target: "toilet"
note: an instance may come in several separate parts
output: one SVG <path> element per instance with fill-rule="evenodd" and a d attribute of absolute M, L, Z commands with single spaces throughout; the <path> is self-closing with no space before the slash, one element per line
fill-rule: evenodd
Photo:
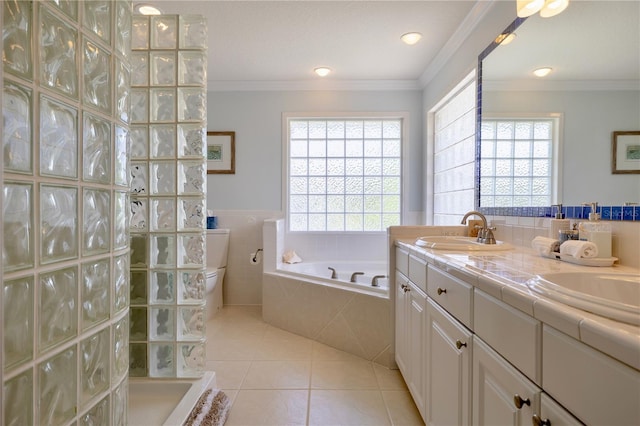
<path fill-rule="evenodd" d="M 206 311 L 207 319 L 211 318 L 223 307 L 223 292 L 222 290 L 225 271 L 227 264 L 229 237 L 230 229 L 207 229 L 207 238 L 206 242 L 207 262 L 206 266 L 207 270 L 206 274 Z"/>

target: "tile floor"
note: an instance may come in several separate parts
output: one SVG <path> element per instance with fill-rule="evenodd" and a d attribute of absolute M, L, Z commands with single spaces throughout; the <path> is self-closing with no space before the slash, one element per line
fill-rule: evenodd
<path fill-rule="evenodd" d="M 226 425 L 329 425 L 424 425 L 398 370 L 391 370 L 309 339 L 281 330 L 262 321 L 260 307 L 226 306 L 207 325 L 207 370 L 216 371 L 217 385 L 232 399 L 232 407 Z"/>

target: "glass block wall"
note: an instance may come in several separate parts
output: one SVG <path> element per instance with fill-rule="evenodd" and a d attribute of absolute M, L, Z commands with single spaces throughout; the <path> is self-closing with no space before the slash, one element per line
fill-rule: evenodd
<path fill-rule="evenodd" d="M 127 424 L 128 332 L 129 328 L 128 145 L 130 111 L 129 60 L 131 37 L 132 4 L 129 0 L 80 2 L 72 1 L 26 1 L 6 0 L 2 2 L 3 56 L 3 81 L 2 104 L 3 121 L 2 202 L 2 337 L 2 421 L 4 425 L 59 424 Z"/>
<path fill-rule="evenodd" d="M 131 70 L 132 93 L 131 150 L 131 198 L 130 203 L 131 245 L 130 376 L 167 377 L 197 377 L 203 374 L 205 358 L 204 296 L 206 273 L 205 239 L 206 195 L 206 22 L 203 17 L 167 15 L 149 17 L 136 15 L 133 19 Z"/>

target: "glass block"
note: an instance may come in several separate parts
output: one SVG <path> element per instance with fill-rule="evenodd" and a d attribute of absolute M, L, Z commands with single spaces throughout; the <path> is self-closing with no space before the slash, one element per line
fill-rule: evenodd
<path fill-rule="evenodd" d="M 38 392 L 39 408 L 39 424 L 45 425 L 60 424 L 64 424 L 73 418 L 77 411 L 76 396 L 77 372 L 77 356 L 75 346 L 43 362 L 38 366 L 39 386 Z"/>
<path fill-rule="evenodd" d="M 111 57 L 105 50 L 100 48 L 92 42 L 85 41 L 83 48 L 83 63 L 84 93 L 83 98 L 85 103 L 96 107 L 107 113 L 111 113 Z"/>
<path fill-rule="evenodd" d="M 123 380 L 121 384 L 116 388 L 112 395 L 112 402 L 113 408 L 112 421 L 111 425 L 116 426 L 128 426 L 128 380 Z"/>
<path fill-rule="evenodd" d="M 134 15 L 132 18 L 132 37 L 131 44 L 132 50 L 149 50 L 149 16 Z"/>
<path fill-rule="evenodd" d="M 178 228 L 180 231 L 189 230 L 201 230 L 205 228 L 206 199 L 178 198 Z"/>
<path fill-rule="evenodd" d="M 129 187 L 129 132 L 127 128 L 119 126 L 115 126 L 114 163 L 114 182 L 116 185 Z"/>
<path fill-rule="evenodd" d="M 31 79 L 33 71 L 32 66 L 33 62 L 32 57 L 32 47 L 31 37 L 35 33 L 32 23 L 32 8 L 33 2 L 29 2 L 12 0 L 4 0 L 3 5 L 3 55 L 2 55 L 4 71 L 10 73 Z"/>
<path fill-rule="evenodd" d="M 77 268 L 71 267 L 40 275 L 39 296 L 39 351 L 41 352 L 77 335 L 77 289 L 78 283 Z"/>
<path fill-rule="evenodd" d="M 175 255 L 176 251 L 176 237 L 172 235 L 163 235 L 159 234 L 150 236 L 150 257 L 151 267 L 175 267 L 176 263 Z"/>
<path fill-rule="evenodd" d="M 206 91 L 202 88 L 178 88 L 178 121 L 185 122 L 201 122 L 206 120 L 206 112 L 207 106 Z"/>
<path fill-rule="evenodd" d="M 147 307 L 130 307 L 130 326 L 129 337 L 130 341 L 146 341 L 148 337 L 147 324 L 148 326 L 147 315 Z"/>
<path fill-rule="evenodd" d="M 147 239 L 146 235 L 140 235 L 132 234 L 130 237 L 130 251 L 131 267 L 143 267 L 147 265 Z"/>
<path fill-rule="evenodd" d="M 135 232 L 143 231 L 147 229 L 147 211 L 148 213 L 147 199 L 132 199 L 130 203 L 130 229 Z"/>
<path fill-rule="evenodd" d="M 101 425 L 105 426 L 110 424 L 110 414 L 109 397 L 107 396 L 92 407 L 89 411 L 79 418 L 78 423 L 79 426 L 96 426 Z"/>
<path fill-rule="evenodd" d="M 3 140 L 4 162 L 4 170 L 11 171 L 28 173 L 32 172 L 32 116 L 31 111 L 32 97 L 32 93 L 30 89 L 5 81 L 3 92 Z"/>
<path fill-rule="evenodd" d="M 131 111 L 130 98 L 130 70 L 126 63 L 116 59 L 116 71 L 115 80 L 116 88 L 115 97 L 116 115 L 123 123 L 129 123 Z"/>
<path fill-rule="evenodd" d="M 207 45 L 207 21 L 203 16 L 197 15 L 180 15 L 180 36 L 179 45 L 180 49 L 206 49 Z"/>
<path fill-rule="evenodd" d="M 201 343 L 191 343 L 187 344 L 178 344 L 177 377 L 200 377 L 203 375 L 205 364 L 205 345 Z"/>
<path fill-rule="evenodd" d="M 42 86 L 50 88 L 73 98 L 78 98 L 78 85 L 77 56 L 78 36 L 77 31 L 51 13 L 45 6 L 41 4 L 40 11 L 40 38 L 39 42 L 40 52 L 40 81 Z"/>
<path fill-rule="evenodd" d="M 144 125 L 145 126 L 131 126 L 130 130 L 131 138 L 131 159 L 146 159 L 148 155 L 148 126 Z"/>
<path fill-rule="evenodd" d="M 150 356 L 149 363 L 149 377 L 175 377 L 174 348 L 172 344 L 157 343 L 155 344 L 150 344 L 149 347 Z"/>
<path fill-rule="evenodd" d="M 176 59 L 175 52 L 151 52 L 149 58 L 150 66 L 151 86 L 176 86 Z"/>
<path fill-rule="evenodd" d="M 191 272 L 180 272 L 181 278 L 179 282 L 178 297 L 178 304 L 200 304 L 204 299 L 204 294 L 206 279 L 204 272 L 200 271 L 193 271 Z"/>
<path fill-rule="evenodd" d="M 168 161 L 160 162 L 150 162 L 150 184 L 151 194 L 158 195 L 174 195 L 176 192 L 176 166 L 174 161 Z"/>
<path fill-rule="evenodd" d="M 80 342 L 80 365 L 81 375 L 80 379 L 81 389 L 81 400 L 85 403 L 95 396 L 109 387 L 110 379 L 110 329 L 106 328 L 104 330 L 85 339 Z"/>
<path fill-rule="evenodd" d="M 133 270 L 130 274 L 130 305 L 146 305 L 148 300 L 147 293 L 147 270 Z"/>
<path fill-rule="evenodd" d="M 4 403 L 4 425 L 30 425 L 34 424 L 33 419 L 33 407 L 35 406 L 33 402 L 33 374 L 31 368 L 23 373 L 5 382 L 3 395 Z"/>
<path fill-rule="evenodd" d="M 111 369 L 112 375 L 112 383 L 115 382 L 127 374 L 129 363 L 129 316 L 125 315 L 123 318 L 116 322 L 112 329 L 113 355 L 112 360 L 113 364 Z"/>
<path fill-rule="evenodd" d="M 203 87 L 206 85 L 207 69 L 206 55 L 202 52 L 184 51 L 178 51 L 178 81 L 179 85 L 201 86 Z"/>
<path fill-rule="evenodd" d="M 109 251 L 111 234 L 110 236 L 111 227 L 110 220 L 111 214 L 110 205 L 111 195 L 109 191 L 85 188 L 83 192 L 83 231 L 82 235 L 83 247 L 83 255 L 103 253 Z"/>
<path fill-rule="evenodd" d="M 78 0 L 51 0 L 51 3 L 55 4 L 59 10 L 60 10 L 64 13 L 71 18 L 75 20 L 78 15 Z"/>
<path fill-rule="evenodd" d="M 113 244 L 114 250 L 125 249 L 128 245 L 129 238 L 128 219 L 129 196 L 127 192 L 121 191 L 114 191 L 114 202 L 115 206 L 114 211 L 114 240 Z"/>
<path fill-rule="evenodd" d="M 119 312 L 129 307 L 129 302 L 128 298 L 129 294 L 129 254 L 114 258 L 114 272 L 113 277 L 114 285 L 114 301 L 113 308 L 114 312 Z"/>
<path fill-rule="evenodd" d="M 199 340 L 204 338 L 205 334 L 205 314 L 204 316 L 205 309 L 203 305 L 198 307 L 178 307 L 178 340 Z"/>
<path fill-rule="evenodd" d="M 150 320 L 149 329 L 149 339 L 157 341 L 160 340 L 171 340 L 175 339 L 176 320 L 174 308 L 164 307 L 149 307 L 149 322 Z"/>
<path fill-rule="evenodd" d="M 129 345 L 129 365 L 128 371 L 129 377 L 144 377 L 148 376 L 147 365 L 147 344 L 141 343 L 133 343 Z"/>
<path fill-rule="evenodd" d="M 159 15 L 157 16 L 152 16 L 150 24 L 151 46 L 152 49 L 175 49 L 177 46 L 178 25 L 177 20 L 177 16 L 173 15 Z"/>
<path fill-rule="evenodd" d="M 176 224 L 175 199 L 169 198 L 152 198 L 150 202 L 151 203 L 150 214 L 151 230 L 155 231 L 160 230 L 166 231 L 175 230 Z"/>
<path fill-rule="evenodd" d="M 82 270 L 81 300 L 82 322 L 82 329 L 85 330 L 109 318 L 110 312 L 110 263 L 108 259 L 82 264 Z"/>
<path fill-rule="evenodd" d="M 175 158 L 176 152 L 176 129 L 175 125 L 153 125 L 149 127 L 150 136 L 151 158 Z"/>
<path fill-rule="evenodd" d="M 147 123 L 149 115 L 148 112 L 148 93 L 149 93 L 148 89 L 131 89 L 131 123 Z"/>
<path fill-rule="evenodd" d="M 75 178 L 77 174 L 78 143 L 77 138 L 77 110 L 41 95 L 40 106 L 40 174 L 47 175 Z"/>
<path fill-rule="evenodd" d="M 131 87 L 142 86 L 149 86 L 149 60 L 147 52 L 136 52 L 132 52 L 130 57 L 131 71 Z"/>
<path fill-rule="evenodd" d="M 116 48 L 119 53 L 123 55 L 128 55 L 131 49 L 132 29 L 132 6 L 130 1 L 116 1 L 115 10 L 115 28 L 117 29 L 116 34 Z"/>
<path fill-rule="evenodd" d="M 41 223 L 40 227 L 41 245 L 41 263 L 49 263 L 65 259 L 73 258 L 78 255 L 77 238 L 78 211 L 77 188 L 41 185 L 40 192 L 40 213 Z"/>
<path fill-rule="evenodd" d="M 206 177 L 207 175 L 204 161 L 178 161 L 178 191 L 180 195 L 199 195 L 206 194 Z"/>
<path fill-rule="evenodd" d="M 176 117 L 176 112 L 175 89 L 150 89 L 150 104 L 149 108 L 150 112 L 150 122 L 174 122 Z"/>
<path fill-rule="evenodd" d="M 153 271 L 151 275 L 150 292 L 150 304 L 173 304 L 176 298 L 175 295 L 175 272 Z"/>
<path fill-rule="evenodd" d="M 3 312 L 4 324 L 3 331 L 4 357 L 4 369 L 7 371 L 33 358 L 33 336 L 34 328 L 33 324 L 34 288 L 34 278 L 32 276 L 4 282 L 3 289 Z"/>
<path fill-rule="evenodd" d="M 178 267 L 191 267 L 206 266 L 205 251 L 205 235 L 201 233 L 199 234 L 193 234 L 179 235 L 178 256 Z"/>
<path fill-rule="evenodd" d="M 177 127 L 178 149 L 178 156 L 182 158 L 188 158 L 195 157 L 202 158 L 205 156 L 206 136 L 206 131 L 201 124 L 179 124 Z"/>
<path fill-rule="evenodd" d="M 83 176 L 84 180 L 105 183 L 110 183 L 111 173 L 111 153 L 110 149 L 111 143 L 111 127 L 109 122 L 99 117 L 88 113 L 84 113 L 83 122 Z"/>
<path fill-rule="evenodd" d="M 89 2 L 84 2 L 84 26 L 100 37 L 100 38 L 110 44 L 111 36 L 111 20 L 113 1 L 111 0 L 94 0 Z"/>
<path fill-rule="evenodd" d="M 32 211 L 33 213 L 32 197 L 33 187 L 29 184 L 25 184 L 9 182 L 5 182 L 3 186 L 3 238 L 2 242 L 3 246 L 2 254 L 3 266 L 4 271 L 11 271 L 29 267 L 34 264 L 33 227 Z"/>
<path fill-rule="evenodd" d="M 148 193 L 147 167 L 147 163 L 131 163 L 131 179 L 130 186 L 132 195 L 139 194 L 139 195 Z"/>

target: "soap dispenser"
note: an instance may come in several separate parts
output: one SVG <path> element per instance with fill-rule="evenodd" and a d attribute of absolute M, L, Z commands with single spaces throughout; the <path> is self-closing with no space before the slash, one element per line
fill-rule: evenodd
<path fill-rule="evenodd" d="M 549 237 L 556 240 L 560 239 L 560 231 L 570 231 L 570 220 L 565 218 L 565 216 L 562 212 L 562 204 L 557 204 L 550 207 L 557 207 L 557 212 L 551 220 L 549 233 Z"/>
<path fill-rule="evenodd" d="M 612 254 L 611 249 L 612 244 L 611 237 L 611 224 L 607 222 L 600 222 L 600 213 L 597 213 L 597 202 L 582 203 L 583 206 L 591 205 L 591 209 L 588 222 L 580 222 L 579 227 L 579 239 L 589 241 L 595 244 L 598 249 L 598 258 L 610 258 Z"/>

